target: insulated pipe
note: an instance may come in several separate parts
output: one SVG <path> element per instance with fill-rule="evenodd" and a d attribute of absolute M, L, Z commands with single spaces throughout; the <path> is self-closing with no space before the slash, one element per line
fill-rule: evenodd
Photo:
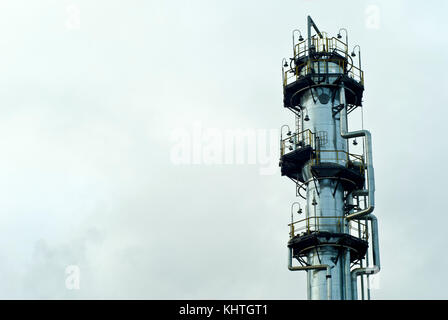
<path fill-rule="evenodd" d="M 350 269 L 350 250 L 347 248 L 345 252 L 344 261 L 344 265 L 345 263 L 344 269 L 345 295 L 345 300 L 351 300 L 352 298 L 351 280 Z"/>
<path fill-rule="evenodd" d="M 314 22 L 310 16 L 307 17 L 308 22 L 307 26 L 308 36 L 308 45 L 309 55 L 309 59 L 311 59 L 310 51 L 311 47 L 311 27 L 313 27 L 318 35 L 322 40 L 323 37 L 317 26 Z"/>
<path fill-rule="evenodd" d="M 373 259 L 374 267 L 359 268 L 355 269 L 351 272 L 351 276 L 352 298 L 353 300 L 357 300 L 357 276 L 365 274 L 368 275 L 375 274 L 379 272 L 381 267 L 380 264 L 379 246 L 378 233 L 378 224 L 376 216 L 372 214 L 370 214 L 365 218 L 371 221 L 372 227 L 372 243 Z"/>
<path fill-rule="evenodd" d="M 362 275 L 368 275 L 375 274 L 379 272 L 379 268 L 375 266 L 373 267 L 359 268 L 355 269 L 351 272 L 352 290 L 352 299 L 354 300 L 358 300 L 357 289 L 357 276 Z"/>
<path fill-rule="evenodd" d="M 331 267 L 328 265 L 323 264 L 319 265 L 305 266 L 300 266 L 293 267 L 292 264 L 292 248 L 289 248 L 288 263 L 288 269 L 291 271 L 298 271 L 307 270 L 305 271 L 314 270 L 326 270 L 326 274 L 327 294 L 327 300 L 331 300 L 331 286 L 332 288 L 331 279 Z"/>
<path fill-rule="evenodd" d="M 352 298 L 351 278 L 350 269 L 350 249 L 347 248 L 345 251 L 344 260 L 344 299 L 347 300 L 351 300 Z M 347 221 L 343 223 L 344 230 L 343 228 L 343 233 L 350 233 L 349 224 L 350 222 Z M 348 193 L 347 198 L 347 203 L 349 204 L 353 204 L 353 195 Z"/>
<path fill-rule="evenodd" d="M 372 227 L 372 242 L 373 248 L 372 246 L 373 256 L 373 261 L 374 265 L 378 267 L 378 271 L 380 268 L 380 264 L 379 245 L 378 228 L 378 224 L 376 216 L 372 214 L 369 214 L 366 218 L 371 221 Z"/>
<path fill-rule="evenodd" d="M 341 114 L 340 125 L 341 136 L 346 139 L 352 138 L 359 137 L 363 136 L 366 141 L 366 159 L 368 182 L 367 192 L 368 194 L 368 204 L 367 208 L 357 212 L 347 215 L 346 218 L 348 220 L 354 219 L 358 219 L 364 216 L 373 212 L 375 203 L 374 198 L 375 187 L 374 182 L 374 174 L 373 165 L 372 148 L 371 135 L 368 130 L 361 130 L 349 132 L 348 133 L 345 119 L 347 119 L 347 108 L 345 98 L 345 88 L 343 82 L 342 84 L 340 94 L 340 100 L 343 107 L 340 113 Z"/>

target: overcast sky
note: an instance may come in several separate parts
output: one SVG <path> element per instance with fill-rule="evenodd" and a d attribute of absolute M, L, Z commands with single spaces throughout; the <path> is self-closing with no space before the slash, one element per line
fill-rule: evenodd
<path fill-rule="evenodd" d="M 448 43 L 445 39 L 447 2 L 443 1 L 326 1 L 322 0 L 266 1 L 22 0 L 0 1 L 0 298 L 20 298 L 229 299 L 306 299 L 305 274 L 287 271 L 287 244 L 291 202 L 296 201 L 294 184 L 275 170 L 261 170 L 277 166 L 278 149 L 266 144 L 282 124 L 294 125 L 293 114 L 282 107 L 281 58 L 291 56 L 291 31 L 297 27 L 304 32 L 308 13 L 321 29 L 335 36 L 342 26 L 349 30 L 349 46 L 360 44 L 365 75 L 364 126 L 372 132 L 376 188 L 376 212 L 379 222 L 382 267 L 377 288 L 371 295 L 378 299 L 447 299 L 446 180 L 447 141 L 446 132 L 448 85 L 446 76 Z M 194 153 L 194 146 L 220 146 L 219 135 L 237 129 L 253 130 L 267 138 L 257 138 L 258 148 L 267 148 L 267 158 L 258 152 L 254 161 L 209 163 L 203 158 L 179 163 L 173 155 L 182 135 L 191 140 L 182 146 Z M 66 267 L 72 265 L 80 267 L 80 290 L 66 288 Z M 194 133 L 199 128 L 209 133 L 195 142 Z"/>

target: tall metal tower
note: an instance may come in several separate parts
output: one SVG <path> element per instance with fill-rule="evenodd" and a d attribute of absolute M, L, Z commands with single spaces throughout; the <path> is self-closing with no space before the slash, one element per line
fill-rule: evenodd
<path fill-rule="evenodd" d="M 369 276 L 380 271 L 377 218 L 372 214 L 374 207 L 374 173 L 372 159 L 372 145 L 370 132 L 366 130 L 348 131 L 348 115 L 357 108 L 361 108 L 364 88 L 364 75 L 361 69 L 361 55 L 359 46 L 355 46 L 358 50 L 358 60 L 354 49 L 349 55 L 347 30 L 341 28 L 335 38 L 320 31 L 309 15 L 307 25 L 308 37 L 304 40 L 299 30 L 293 30 L 293 57 L 282 61 L 284 107 L 295 113 L 295 128 L 291 131 L 286 124 L 288 131 L 285 136 L 281 133 L 280 167 L 282 176 L 288 176 L 296 185 L 296 196 L 304 200 L 292 203 L 291 214 L 288 267 L 292 271 L 305 270 L 307 275 L 307 299 L 358 299 L 358 289 L 363 299 L 370 299 Z M 360 154 L 350 153 L 350 144 L 358 145 L 357 137 L 362 142 Z M 345 42 L 341 40 L 341 31 L 345 31 Z M 298 43 L 294 37 L 299 34 Z M 294 207 L 299 209 L 295 215 Z"/>

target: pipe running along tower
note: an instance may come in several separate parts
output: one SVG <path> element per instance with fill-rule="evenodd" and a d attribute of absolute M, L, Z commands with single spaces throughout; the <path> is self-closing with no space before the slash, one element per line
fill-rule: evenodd
<path fill-rule="evenodd" d="M 348 131 L 349 114 L 356 109 L 362 110 L 362 97 L 364 89 L 364 76 L 361 66 L 360 47 L 355 45 L 358 50 L 358 60 L 354 50 L 349 54 L 347 30 L 341 28 L 335 38 L 320 30 L 308 15 L 307 27 L 308 37 L 304 40 L 299 30 L 293 30 L 293 58 L 282 60 L 283 105 L 295 114 L 295 127 L 293 131 L 285 124 L 281 129 L 288 129 L 286 135 L 281 131 L 280 152 L 281 175 L 291 179 L 296 187 L 296 195 L 300 200 L 293 203 L 291 209 L 290 238 L 288 244 L 288 268 L 292 271 L 305 271 L 307 275 L 307 299 L 370 299 L 369 276 L 380 271 L 380 265 L 377 218 L 372 214 L 375 205 L 374 196 L 375 192 L 371 134 L 366 130 Z M 359 144 L 360 154 L 350 153 L 350 146 Z M 345 42 L 341 40 L 341 31 L 345 31 Z"/>

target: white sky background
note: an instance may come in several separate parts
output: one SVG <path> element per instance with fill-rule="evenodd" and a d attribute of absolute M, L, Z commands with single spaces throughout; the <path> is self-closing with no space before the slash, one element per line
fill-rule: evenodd
<path fill-rule="evenodd" d="M 0 2 L 0 284 L 0 298 L 43 298 L 252 299 L 306 299 L 305 274 L 287 271 L 287 247 L 290 204 L 296 200 L 293 183 L 278 174 L 261 176 L 259 165 L 173 165 L 170 156 L 173 130 L 192 130 L 194 122 L 200 122 L 204 128 L 277 130 L 284 123 L 294 124 L 294 115 L 282 107 L 281 58 L 291 56 L 291 31 L 296 27 L 305 32 L 308 13 L 321 29 L 335 35 L 342 26 L 349 30 L 349 45 L 360 44 L 365 75 L 364 124 L 372 133 L 376 184 L 376 214 L 379 220 L 382 268 L 379 288 L 371 293 L 377 299 L 447 299 L 445 274 L 448 261 L 446 257 L 446 126 L 448 90 L 446 75 L 448 42 L 444 38 L 447 4 L 443 1 L 347 1 L 345 5 L 334 1 L 179 1 L 47 0 L 33 1 L 13 0 Z M 80 290 L 65 289 L 65 267 L 77 264 L 81 269 Z M 380 11 L 379 29 L 367 28 L 365 9 L 374 4 Z M 80 29 L 70 26 L 71 7 L 80 9 Z"/>

